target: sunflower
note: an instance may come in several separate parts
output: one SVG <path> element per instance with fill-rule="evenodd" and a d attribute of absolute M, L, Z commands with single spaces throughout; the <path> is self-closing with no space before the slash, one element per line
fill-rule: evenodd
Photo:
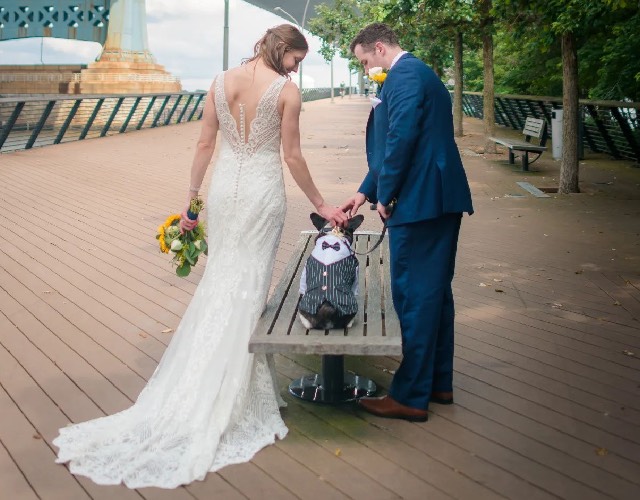
<path fill-rule="evenodd" d="M 168 217 L 163 225 L 164 228 L 167 228 L 180 220 L 181 216 L 180 214 L 175 214 Z"/>
<path fill-rule="evenodd" d="M 168 231 L 171 227 L 177 225 L 181 217 L 180 214 L 174 214 L 169 216 L 164 223 L 158 227 L 157 232 L 156 238 L 158 239 L 161 252 L 164 253 L 169 253 L 169 248 L 166 239 Z"/>
<path fill-rule="evenodd" d="M 156 237 L 159 241 L 160 249 L 162 253 L 168 253 L 169 249 L 166 243 L 165 238 L 165 229 L 164 225 L 160 225 L 157 230 L 157 233 Z"/>

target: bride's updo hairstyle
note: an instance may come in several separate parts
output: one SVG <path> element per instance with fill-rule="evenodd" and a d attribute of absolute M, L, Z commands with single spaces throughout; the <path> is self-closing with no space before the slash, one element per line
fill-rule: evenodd
<path fill-rule="evenodd" d="M 288 76 L 288 73 L 283 65 L 283 59 L 286 52 L 293 50 L 299 50 L 307 52 L 309 48 L 308 44 L 304 36 L 295 26 L 288 24 L 282 24 L 267 30 L 265 34 L 254 46 L 254 56 L 245 62 L 250 62 L 255 60 L 261 58 L 266 65 L 281 75 Z"/>

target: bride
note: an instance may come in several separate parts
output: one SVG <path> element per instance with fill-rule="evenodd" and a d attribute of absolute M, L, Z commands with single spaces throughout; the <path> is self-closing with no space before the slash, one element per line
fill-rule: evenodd
<path fill-rule="evenodd" d="M 132 408 L 113 415 L 62 428 L 54 443 L 59 449 L 57 463 L 69 463 L 70 472 L 87 476 L 99 484 L 124 484 L 132 489 L 151 486 L 172 488 L 198 480 L 226 465 L 248 461 L 262 448 L 288 433 L 277 406 L 279 401 L 265 357 L 248 353 L 248 339 L 266 303 L 274 261 L 284 222 L 286 207 L 280 148 L 294 179 L 321 215 L 335 225 L 345 224 L 346 216 L 340 209 L 326 205 L 311 177 L 300 149 L 299 120 L 301 101 L 299 90 L 289 79 L 288 73 L 297 71 L 309 48 L 303 35 L 292 25 L 281 25 L 269 30 L 255 45 L 254 56 L 243 65 L 218 75 L 207 95 L 200 138 L 192 165 L 188 200 L 196 196 L 215 148 L 218 130 L 221 140 L 208 195 L 209 258 L 200 284 L 158 366 Z M 186 208 L 180 224 L 185 231 L 197 224 L 186 217 Z"/>

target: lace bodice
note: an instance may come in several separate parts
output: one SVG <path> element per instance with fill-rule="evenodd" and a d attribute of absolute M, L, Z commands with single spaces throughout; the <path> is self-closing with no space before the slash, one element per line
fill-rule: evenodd
<path fill-rule="evenodd" d="M 244 111 L 244 105 L 240 104 L 241 116 L 239 127 L 230 111 L 229 105 L 225 94 L 224 81 L 225 72 L 217 77 L 215 84 L 215 101 L 218 119 L 224 139 L 230 144 L 239 161 L 244 161 L 259 151 L 264 149 L 279 153 L 280 145 L 280 132 L 281 120 L 277 106 L 280 93 L 287 80 L 283 75 L 275 79 L 261 97 L 257 105 L 255 117 L 250 124 L 248 138 L 246 134 Z"/>

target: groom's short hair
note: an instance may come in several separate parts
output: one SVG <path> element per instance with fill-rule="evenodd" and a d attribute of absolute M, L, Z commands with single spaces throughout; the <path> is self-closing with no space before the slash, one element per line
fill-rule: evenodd
<path fill-rule="evenodd" d="M 383 23 L 372 23 L 363 28 L 352 41 L 350 45 L 350 51 L 353 53 L 357 45 L 361 45 L 364 51 L 368 52 L 372 51 L 376 42 L 381 42 L 391 46 L 399 46 L 398 38 L 394 31 L 387 25 Z"/>

